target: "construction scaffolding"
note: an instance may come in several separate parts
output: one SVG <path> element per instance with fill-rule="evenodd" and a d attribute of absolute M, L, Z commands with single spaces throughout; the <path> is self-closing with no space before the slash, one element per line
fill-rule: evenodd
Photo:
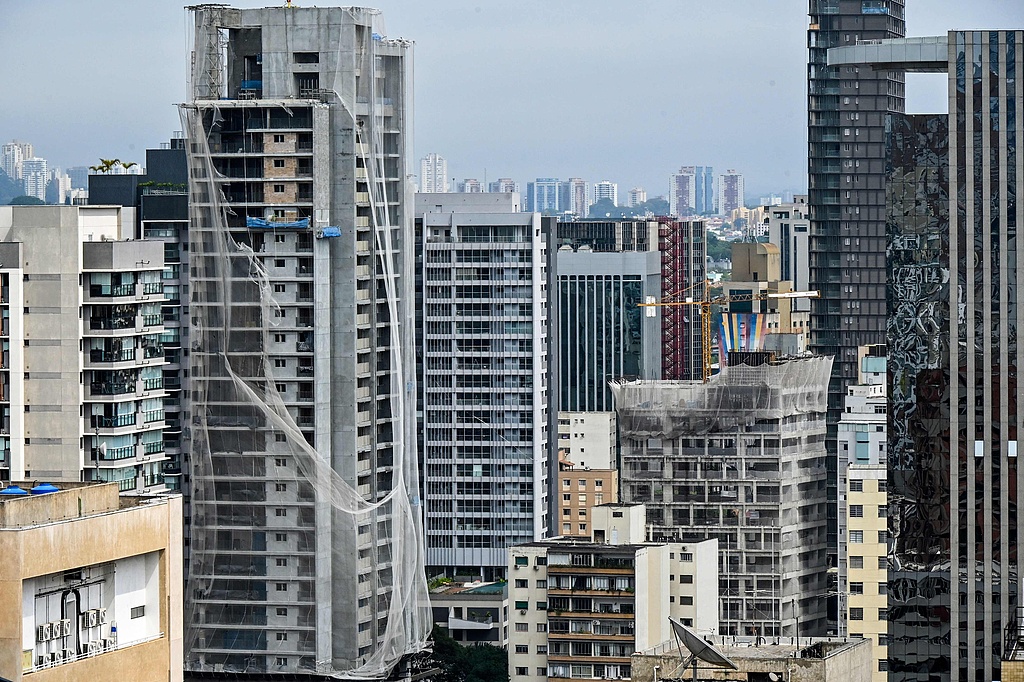
<path fill-rule="evenodd" d="M 404 170 L 411 103 L 411 45 L 406 41 L 386 40 L 378 11 L 356 8 L 275 8 L 240 10 L 220 5 L 196 6 L 191 101 L 180 108 L 189 149 L 192 273 L 191 545 L 186 608 L 185 669 L 202 673 L 298 674 L 362 680 L 387 678 L 404 657 L 425 650 L 431 622 L 423 565 L 423 538 L 415 441 L 411 229 Z"/>
<path fill-rule="evenodd" d="M 828 385 L 832 364 L 832 357 L 809 357 L 770 362 L 756 366 L 743 364 L 726 367 L 706 383 L 694 381 L 644 381 L 612 382 L 610 386 L 615 398 L 621 432 L 631 438 L 674 438 L 684 434 L 702 434 L 718 431 L 729 431 L 766 419 L 776 419 L 795 414 L 825 411 Z"/>

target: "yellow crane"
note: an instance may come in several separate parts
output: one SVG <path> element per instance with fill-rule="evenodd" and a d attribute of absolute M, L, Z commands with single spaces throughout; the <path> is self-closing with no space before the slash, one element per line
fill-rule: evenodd
<path fill-rule="evenodd" d="M 704 280 L 676 294 L 672 294 L 660 301 L 650 296 L 638 306 L 648 308 L 647 316 L 655 316 L 655 307 L 682 306 L 698 306 L 701 317 L 703 358 L 703 382 L 709 382 L 712 366 L 711 345 L 711 327 L 712 315 L 711 306 L 716 305 L 728 305 L 729 303 L 762 300 L 809 298 L 816 298 L 820 295 L 818 291 L 764 292 L 759 293 L 726 295 L 711 297 L 710 293 L 712 284 L 711 280 Z M 687 296 L 680 300 L 669 300 L 700 286 L 704 287 L 702 297 Z"/>

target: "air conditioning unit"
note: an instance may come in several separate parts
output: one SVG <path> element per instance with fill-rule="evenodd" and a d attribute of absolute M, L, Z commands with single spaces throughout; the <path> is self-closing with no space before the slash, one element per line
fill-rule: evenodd
<path fill-rule="evenodd" d="M 105 638 L 101 640 L 103 644 L 103 649 L 107 651 L 111 651 L 116 649 L 116 640 L 113 638 Z"/>
<path fill-rule="evenodd" d="M 42 655 L 38 655 L 36 659 L 36 665 L 39 667 L 43 667 L 49 665 L 50 660 L 48 654 L 44 654 Z"/>
<path fill-rule="evenodd" d="M 80 614 L 80 628 L 83 629 L 89 628 L 89 611 Z"/>
<path fill-rule="evenodd" d="M 86 650 L 87 654 L 91 656 L 100 653 L 103 649 L 102 640 L 90 640 L 87 644 Z"/>
<path fill-rule="evenodd" d="M 107 624 L 107 608 L 98 608 L 97 611 L 99 622 L 101 624 Z"/>
<path fill-rule="evenodd" d="M 37 642 L 45 642 L 51 639 L 51 627 L 49 623 L 48 623 L 37 626 Z"/>
<path fill-rule="evenodd" d="M 64 619 L 60 621 L 62 633 L 61 631 L 61 637 L 67 637 L 71 636 L 72 623 L 70 619 Z"/>
<path fill-rule="evenodd" d="M 519 615 L 526 615 L 527 611 L 526 609 L 521 609 L 519 613 L 521 614 Z"/>
<path fill-rule="evenodd" d="M 56 665 L 60 664 L 64 662 L 63 654 L 59 651 L 56 651 L 49 654 L 50 662 L 51 664 Z"/>
<path fill-rule="evenodd" d="M 63 657 L 65 662 L 71 662 L 75 660 L 76 656 L 75 652 L 70 649 L 64 649 L 62 653 L 63 653 Z"/>
<path fill-rule="evenodd" d="M 87 612 L 88 622 L 88 627 L 96 627 L 99 623 L 98 615 L 98 611 L 94 609 Z"/>

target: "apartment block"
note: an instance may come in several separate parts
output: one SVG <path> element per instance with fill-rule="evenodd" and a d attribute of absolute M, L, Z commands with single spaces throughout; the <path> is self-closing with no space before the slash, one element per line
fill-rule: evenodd
<path fill-rule="evenodd" d="M 711 605 L 717 595 L 717 541 L 689 544 L 644 542 L 644 505 L 605 505 L 594 510 L 601 513 L 599 536 L 586 539 L 558 538 L 511 548 L 509 560 L 509 673 L 513 682 L 537 679 L 629 679 L 631 654 L 669 638 L 669 616 L 678 618 L 706 633 L 717 631 L 717 615 Z"/>
<path fill-rule="evenodd" d="M 621 440 L 621 484 L 624 503 L 645 503 L 653 540 L 685 543 L 717 538 L 720 548 L 720 617 L 722 634 L 769 637 L 826 634 L 824 599 L 826 590 L 824 400 L 832 359 L 815 357 L 783 359 L 768 353 L 750 353 L 745 364 L 732 362 L 708 382 L 625 382 L 614 385 Z"/>
<path fill-rule="evenodd" d="M 122 492 L 156 492 L 163 489 L 164 441 L 162 314 L 163 294 L 163 248 L 159 243 L 125 239 L 132 235 L 133 211 L 116 207 L 0 207 L 0 308 L 3 312 L 3 367 L 0 371 L 3 427 L 0 431 L 0 474 L 7 480 L 35 477 L 58 481 L 116 481 Z"/>
<path fill-rule="evenodd" d="M 422 555 L 420 515 L 412 509 L 420 491 L 415 453 L 412 236 L 407 137 L 411 104 L 410 42 L 386 38 L 379 11 L 362 8 L 279 7 L 256 9 L 204 5 L 191 7 L 194 22 L 189 100 L 181 107 L 187 141 L 190 201 L 191 336 L 190 345 L 192 527 L 191 531 L 186 668 L 195 673 L 386 676 L 409 654 L 421 651 L 430 627 Z"/>
<path fill-rule="evenodd" d="M 507 582 L 471 583 L 443 585 L 431 590 L 430 601 L 435 625 L 444 628 L 452 639 L 465 646 L 486 645 L 508 648 L 508 625 L 509 611 Z"/>
<path fill-rule="evenodd" d="M 806 291 L 810 289 L 809 278 L 809 232 L 810 222 L 806 195 L 796 195 L 792 203 L 782 203 L 763 207 L 764 212 L 765 230 L 768 242 L 777 246 L 780 254 L 780 274 L 782 279 L 792 281 L 795 290 Z M 810 310 L 811 303 L 809 299 L 792 301 L 794 311 L 806 312 Z"/>
<path fill-rule="evenodd" d="M 0 671 L 12 681 L 140 679 L 182 680 L 183 665 L 182 566 L 182 509 L 180 495 L 121 496 L 115 483 L 67 483 L 35 485 L 26 482 L 0 489 L 0 598 L 9 612 L 0 622 Z"/>
<path fill-rule="evenodd" d="M 420 370 L 427 566 L 431 574 L 466 575 L 492 580 L 505 576 L 508 547 L 543 538 L 549 525 L 549 471 L 554 470 L 554 413 L 549 403 L 548 234 L 539 214 L 519 212 L 518 194 L 421 194 L 417 196 L 417 228 L 422 266 L 418 313 L 422 321 Z"/>

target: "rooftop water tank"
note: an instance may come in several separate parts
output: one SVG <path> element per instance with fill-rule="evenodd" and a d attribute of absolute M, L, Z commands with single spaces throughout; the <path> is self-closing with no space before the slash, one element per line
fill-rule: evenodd
<path fill-rule="evenodd" d="M 43 483 L 35 486 L 29 491 L 33 495 L 40 495 L 49 493 L 58 492 L 59 488 L 51 484 L 47 483 Z"/>
<path fill-rule="evenodd" d="M 0 495 L 13 496 L 22 496 L 30 494 L 23 489 L 18 486 L 12 484 L 5 488 L 0 491 Z"/>

